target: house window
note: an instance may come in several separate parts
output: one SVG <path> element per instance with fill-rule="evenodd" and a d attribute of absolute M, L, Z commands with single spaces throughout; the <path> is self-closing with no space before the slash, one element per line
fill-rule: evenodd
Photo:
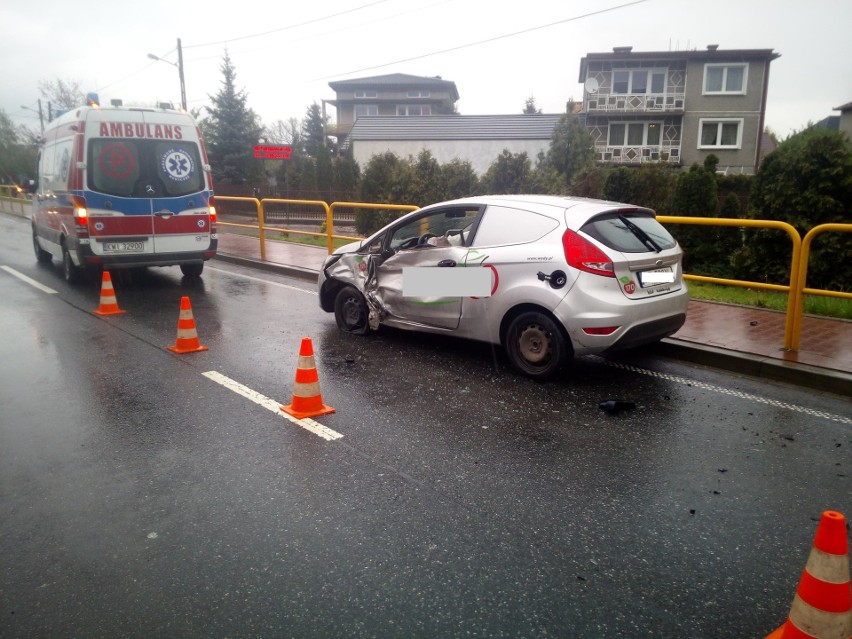
<path fill-rule="evenodd" d="M 666 73 L 662 71 L 638 70 L 617 70 L 613 72 L 613 84 L 612 93 L 617 94 L 644 94 L 651 93 L 660 94 L 665 92 L 665 85 Z"/>
<path fill-rule="evenodd" d="M 699 122 L 699 137 L 698 148 L 722 148 L 737 149 L 741 148 L 742 130 L 743 120 L 739 119 L 706 120 L 702 118 Z"/>
<path fill-rule="evenodd" d="M 355 119 L 366 116 L 378 116 L 378 105 L 356 105 L 354 108 L 354 113 Z"/>
<path fill-rule="evenodd" d="M 609 130 L 608 146 L 660 146 L 662 124 L 658 122 L 634 122 L 632 123 L 610 123 Z"/>
<path fill-rule="evenodd" d="M 737 94 L 744 95 L 746 91 L 747 65 L 743 64 L 728 65 L 718 64 L 706 64 L 704 76 L 704 94 Z"/>
<path fill-rule="evenodd" d="M 375 99 L 377 96 L 377 92 L 374 90 L 363 90 L 359 91 L 354 91 L 354 99 L 368 99 L 370 98 Z"/>
<path fill-rule="evenodd" d="M 431 115 L 431 107 L 427 105 L 398 105 L 396 111 L 397 116 L 427 116 Z"/>
<path fill-rule="evenodd" d="M 410 90 L 406 93 L 408 98 L 429 98 L 431 94 L 429 90 Z"/>

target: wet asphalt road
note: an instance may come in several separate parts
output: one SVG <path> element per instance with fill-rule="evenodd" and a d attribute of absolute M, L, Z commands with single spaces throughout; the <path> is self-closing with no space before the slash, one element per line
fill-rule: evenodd
<path fill-rule="evenodd" d="M 152 269 L 146 274 L 112 276 L 123 315 L 97 318 L 100 279 L 72 288 L 62 281 L 59 265 L 39 267 L 34 260 L 26 221 L 0 215 L 0 397 L 0 636 L 18 637 L 763 637 L 785 620 L 822 511 L 835 508 L 852 517 L 852 412 L 848 399 L 668 361 L 646 351 L 614 360 L 587 358 L 556 383 L 540 384 L 519 378 L 490 347 L 387 330 L 366 339 L 341 335 L 307 283 L 213 261 L 199 282 L 182 279 L 178 268 Z M 213 370 L 281 403 L 289 403 L 301 337 L 312 337 L 324 400 L 338 411 L 315 420 L 344 436 L 328 442 L 203 376 Z M 210 351 L 186 355 L 171 354 L 182 295 L 189 295 L 200 340 Z M 634 400 L 635 409 L 611 415 L 597 408 L 601 400 Z M 56 291 L 50 294 L 17 277 L 20 273 Z"/>

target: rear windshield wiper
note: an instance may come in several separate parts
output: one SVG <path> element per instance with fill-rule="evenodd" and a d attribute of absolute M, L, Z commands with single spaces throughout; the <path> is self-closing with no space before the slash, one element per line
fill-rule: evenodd
<path fill-rule="evenodd" d="M 644 231 L 637 225 L 624 216 L 619 215 L 618 218 L 645 246 L 650 248 L 658 253 L 663 251 L 662 247 L 656 242 Z"/>

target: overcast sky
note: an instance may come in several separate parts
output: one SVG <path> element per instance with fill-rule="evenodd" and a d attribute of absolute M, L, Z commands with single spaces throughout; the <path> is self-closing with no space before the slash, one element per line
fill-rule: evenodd
<path fill-rule="evenodd" d="M 236 72 L 236 86 L 247 93 L 249 105 L 267 126 L 278 120 L 302 119 L 310 103 L 334 98 L 329 81 L 395 73 L 440 77 L 455 82 L 461 97 L 456 108 L 465 115 L 520 113 L 529 95 L 545 113 L 562 113 L 569 98 L 582 99 L 582 88 L 578 80 L 580 59 L 589 52 L 610 52 L 614 46 L 633 46 L 634 51 L 700 50 L 713 43 L 724 49 L 773 49 L 782 56 L 771 64 L 766 125 L 783 137 L 813 121 L 839 114 L 833 108 L 852 101 L 852 0 L 592 0 L 526 0 L 511 3 L 498 0 L 268 0 L 187 2 L 179 0 L 90 0 L 80 3 L 63 0 L 2 1 L 0 55 L 3 73 L 0 107 L 16 122 L 38 129 L 38 82 L 59 79 L 78 83 L 81 91 L 98 91 L 103 105 L 118 97 L 126 104 L 151 105 L 160 100 L 180 104 L 178 68 L 147 58 L 148 52 L 177 63 L 176 40 L 182 40 L 188 107 L 206 107 L 221 88 L 223 55 L 227 48 Z"/>

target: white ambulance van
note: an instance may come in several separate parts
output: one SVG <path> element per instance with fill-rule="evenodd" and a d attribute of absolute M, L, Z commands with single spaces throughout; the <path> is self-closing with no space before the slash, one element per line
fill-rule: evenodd
<path fill-rule="evenodd" d="M 87 106 L 74 109 L 53 120 L 45 132 L 39 157 L 37 190 L 33 199 L 32 229 L 34 249 L 38 262 L 48 263 L 54 258 L 62 261 L 65 278 L 72 283 L 80 279 L 86 268 L 102 269 L 179 265 L 185 276 L 200 277 L 204 262 L 215 255 L 217 249 L 216 216 L 209 164 L 198 126 L 188 114 L 170 109 L 159 109 Z"/>

